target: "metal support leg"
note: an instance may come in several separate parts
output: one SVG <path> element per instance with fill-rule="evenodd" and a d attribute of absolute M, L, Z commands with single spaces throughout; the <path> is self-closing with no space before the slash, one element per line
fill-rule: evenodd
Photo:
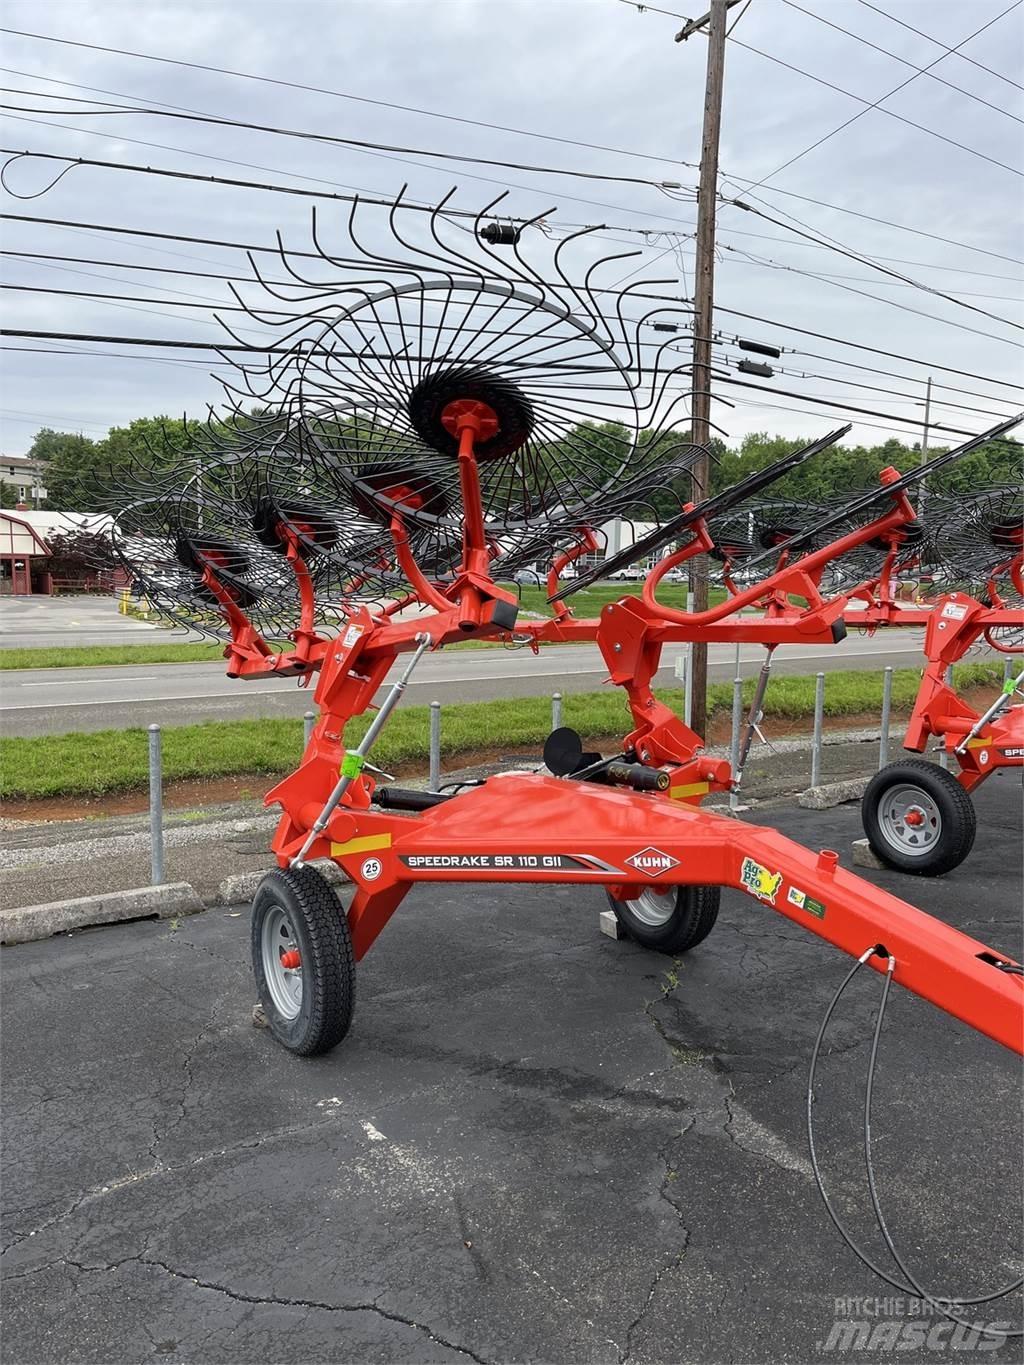
<path fill-rule="evenodd" d="M 324 829 L 355 776 L 362 770 L 363 762 L 391 713 L 399 701 L 417 664 L 432 642 L 430 634 L 417 635 L 417 647 L 404 671 L 391 689 L 357 748 L 345 755 L 342 774 L 299 851 L 290 861 L 290 868 L 302 868 L 307 852 Z"/>

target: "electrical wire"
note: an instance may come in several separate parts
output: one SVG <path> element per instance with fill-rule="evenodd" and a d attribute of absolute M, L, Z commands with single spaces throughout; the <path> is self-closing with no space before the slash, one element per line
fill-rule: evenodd
<path fill-rule="evenodd" d="M 365 151 L 431 157 L 463 163 L 590 180 L 661 188 L 663 183 L 648 178 L 508 161 L 434 149 L 423 149 L 394 144 L 380 143 L 235 119 L 177 108 L 159 108 L 151 106 L 128 105 L 116 106 L 111 105 L 104 108 L 70 110 L 73 116 L 103 116 L 127 113 L 257 132 L 321 144 L 338 145 Z M 57 113 L 61 111 L 0 103 L 0 109 L 20 113 Z M 42 94 L 42 98 L 86 101 L 81 97 Z M 0 87 L 0 92 L 32 96 L 33 92 Z M 669 182 L 671 188 L 681 188 L 674 182 Z"/>
<path fill-rule="evenodd" d="M 716 304 L 716 312 L 736 317 L 876 355 L 917 365 L 929 370 L 937 370 L 1005 388 L 1024 391 L 1023 385 L 932 361 L 895 352 L 808 329 L 784 321 L 751 314 Z M 210 246 L 280 256 L 277 248 L 216 238 L 208 238 L 100 223 L 39 217 L 35 215 L 9 214 L 0 214 L 0 220 L 64 227 L 75 230 L 145 238 L 162 241 Z M 669 295 L 636 291 L 635 297 L 653 299 L 677 304 L 686 301 Z M 296 251 L 289 253 L 299 258 L 320 259 L 315 253 Z M 378 201 L 389 207 L 392 201 Z M 834 361 L 843 364 L 852 362 Z"/>
<path fill-rule="evenodd" d="M 889 117 L 1020 177 L 1024 177 L 1024 171 L 996 159 L 977 149 L 947 137 L 936 130 L 907 118 L 890 110 L 880 108 L 879 111 Z M 824 78 L 807 71 L 774 55 L 752 46 L 735 37 L 730 37 L 729 41 L 739 47 L 871 108 L 870 101 Z M 650 11 L 686 22 L 686 16 L 644 3 L 639 0 L 619 0 L 643 12 Z M 1023 0 L 1015 0 L 1011 8 L 1016 8 Z"/>
<path fill-rule="evenodd" d="M 857 0 L 865 7 L 940 47 L 948 54 L 956 56 L 987 74 L 1002 80 L 1020 90 L 1024 91 L 1024 86 L 990 67 L 983 64 L 961 52 L 949 47 L 938 39 L 909 24 L 866 0 Z"/>
<path fill-rule="evenodd" d="M 885 113 L 892 112 L 881 108 L 883 103 L 901 91 L 923 74 L 932 74 L 931 67 L 944 60 L 948 54 L 944 53 L 937 57 L 925 68 L 914 67 L 915 74 L 905 80 L 873 101 L 865 108 L 861 110 L 827 133 L 820 137 L 808 147 L 791 157 L 784 163 L 762 178 L 758 185 L 764 184 L 844 130 L 873 110 Z M 1021 0 L 1015 0 L 1009 8 L 989 20 L 979 28 L 971 32 L 957 44 L 957 48 L 962 47 L 992 26 L 1018 6 Z M 782 0 L 783 3 L 821 21 L 831 27 L 856 38 L 857 36 L 823 18 L 793 3 L 793 0 Z M 994 108 L 1019 122 L 1024 122 L 1016 116 L 993 105 L 988 107 Z M 939 81 L 943 78 L 933 77 Z M 888 53 L 885 55 L 894 56 L 894 54 Z M 868 42 L 867 46 L 875 46 Z M 905 63 L 913 67 L 912 63 Z"/>
<path fill-rule="evenodd" d="M 660 161 L 677 167 L 680 159 L 626 149 L 578 141 L 536 131 L 489 123 L 460 116 L 396 104 L 390 102 L 247 72 L 68 39 L 13 29 L 0 28 L 0 31 L 35 40 L 82 48 L 209 72 L 316 93 L 459 123 L 634 157 Z M 835 211 L 1016 264 L 1024 264 L 1022 260 L 934 234 L 917 228 L 826 202 L 816 198 L 772 187 L 772 193 L 786 195 Z M 684 17 L 649 5 L 636 4 L 634 0 L 620 0 L 642 11 L 647 9 L 676 18 Z M 743 177 L 730 177 L 748 185 L 757 183 Z"/>
<path fill-rule="evenodd" d="M 287 186 L 237 180 L 233 178 L 200 175 L 196 173 L 89 158 L 76 158 L 58 154 L 2 148 L 0 154 L 9 157 L 0 172 L 0 184 L 17 198 L 33 199 L 45 194 L 73 166 L 87 166 L 169 178 L 313 198 L 323 198 L 351 202 L 353 197 L 335 193 L 319 192 Z M 26 157 L 44 160 L 68 162 L 65 168 L 49 185 L 31 195 L 21 195 L 11 189 L 6 180 L 7 173 L 16 162 Z M 1022 326 L 933 288 L 918 284 L 923 290 L 1009 326 L 1024 330 Z M 917 283 L 866 258 L 842 248 L 841 253 L 864 264 L 869 264 L 886 274 L 893 274 L 906 282 Z M 741 200 L 722 199 L 784 228 L 789 227 Z M 989 336 L 961 323 L 929 314 L 919 314 L 927 318 L 978 335 Z M 913 313 L 920 312 L 896 301 L 869 296 L 896 308 Z M 424 211 L 429 210 L 409 200 L 408 207 Z M 389 202 L 369 198 L 363 202 L 379 204 Z M 807 235 L 797 228 L 788 228 L 802 236 Z"/>
<path fill-rule="evenodd" d="M 997 104 L 990 102 L 970 91 L 934 73 L 931 69 L 933 63 L 925 67 L 918 66 L 904 57 L 871 41 L 867 38 L 837 24 L 823 15 L 805 8 L 794 0 L 780 0 L 783 4 L 884 55 L 911 68 L 919 75 L 928 75 L 930 79 L 982 105 L 1023 125 L 1024 119 Z M 936 61 L 940 61 L 949 55 L 960 55 L 957 49 L 977 34 L 971 34 L 955 47 L 946 50 Z M 1002 16 L 996 16 L 992 23 Z"/>
<path fill-rule="evenodd" d="M 879 943 L 868 949 L 858 958 L 833 995 L 820 1025 L 811 1056 L 806 1097 L 806 1123 L 809 1152 L 813 1176 L 829 1217 L 842 1239 L 864 1265 L 884 1281 L 901 1292 L 925 1299 L 944 1316 L 979 1333 L 1004 1339 L 1021 1337 L 1024 1333 L 1018 1330 L 1004 1330 L 965 1320 L 953 1312 L 949 1305 L 978 1306 L 1004 1297 L 1020 1288 L 1024 1281 L 1024 1277 L 1019 1277 L 1005 1286 L 988 1294 L 969 1297 L 933 1294 L 922 1288 L 907 1270 L 892 1241 L 878 1199 L 871 1152 L 871 1107 L 879 1041 L 888 995 L 896 964 L 895 958 Z M 901 1282 L 881 1268 L 849 1234 L 834 1207 L 825 1187 L 815 1147 L 813 1118 L 814 1090 L 818 1060 L 830 1020 L 848 986 L 868 960 L 876 956 L 887 958 L 887 967 L 874 1029 L 866 1082 L 863 1139 L 870 1195 L 878 1224 L 891 1255 L 909 1283 Z"/>

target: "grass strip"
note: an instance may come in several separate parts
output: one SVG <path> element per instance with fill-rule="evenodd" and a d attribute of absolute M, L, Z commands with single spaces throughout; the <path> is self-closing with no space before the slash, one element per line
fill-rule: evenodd
<path fill-rule="evenodd" d="M 129 729 L 0 740 L 0 799 L 19 799 L 89 796 L 143 789 L 148 783 L 146 729 Z M 295 768 L 301 753 L 302 720 L 298 718 L 221 721 L 167 728 L 162 735 L 165 780 L 284 774 Z M 543 697 L 449 704 L 442 711 L 442 751 L 446 762 L 471 752 L 542 744 L 550 729 L 551 699 Z M 622 690 L 609 688 L 599 692 L 565 695 L 562 721 L 590 738 L 622 737 L 632 727 Z M 373 750 L 374 762 L 383 767 L 427 759 L 430 712 L 428 706 L 399 707 Z M 831 718 L 881 711 L 882 675 L 878 671 L 830 673 L 825 692 L 825 715 Z M 778 677 L 769 686 L 765 709 L 767 719 L 799 720 L 813 712 L 814 677 Z M 969 664 L 956 669 L 957 687 L 1000 686 L 1003 672 L 1000 664 Z M 915 699 L 920 674 L 916 669 L 894 672 L 893 709 L 907 714 Z M 731 684 L 709 686 L 709 713 L 728 713 L 731 707 Z M 349 726 L 347 741 L 354 746 L 365 732 L 367 717 L 359 717 Z M 681 691 L 670 689 L 658 694 L 678 711 L 682 703 Z M 752 678 L 744 684 L 744 699 L 749 704 L 755 684 Z"/>

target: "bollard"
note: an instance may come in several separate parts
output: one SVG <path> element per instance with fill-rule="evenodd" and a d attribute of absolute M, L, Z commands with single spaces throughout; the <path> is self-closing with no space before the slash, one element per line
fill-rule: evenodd
<path fill-rule="evenodd" d="M 879 770 L 887 765 L 890 725 L 893 677 L 893 669 L 890 665 L 884 669 L 879 758 Z"/>
<path fill-rule="evenodd" d="M 729 801 L 730 809 L 736 809 L 739 803 L 739 793 L 736 787 L 740 744 L 740 730 L 742 722 L 742 680 L 738 675 L 733 682 L 732 715 L 730 749 L 730 763 L 732 774 L 732 784 L 730 788 Z"/>
<path fill-rule="evenodd" d="M 816 676 L 811 763 L 810 787 L 820 786 L 821 773 L 823 718 L 825 679 L 825 672 L 818 672 Z"/>
<path fill-rule="evenodd" d="M 559 691 L 552 694 L 551 729 L 553 731 L 559 729 L 562 725 L 562 695 Z"/>
<path fill-rule="evenodd" d="M 152 724 L 148 727 L 149 743 L 149 785 L 150 807 L 151 869 L 151 885 L 161 885 L 164 881 L 164 857 L 162 819 L 162 751 L 160 725 Z"/>
<path fill-rule="evenodd" d="M 308 747 L 313 729 L 316 721 L 316 714 L 312 711 L 307 711 L 304 715 L 303 719 L 304 723 L 304 747 Z"/>
<path fill-rule="evenodd" d="M 1004 685 L 1010 681 L 1013 674 L 1014 660 L 1008 657 L 1004 662 L 1003 681 Z"/>
<path fill-rule="evenodd" d="M 441 703 L 437 701 L 431 701 L 429 708 L 429 771 L 428 790 L 432 792 L 438 792 L 440 784 Z"/>

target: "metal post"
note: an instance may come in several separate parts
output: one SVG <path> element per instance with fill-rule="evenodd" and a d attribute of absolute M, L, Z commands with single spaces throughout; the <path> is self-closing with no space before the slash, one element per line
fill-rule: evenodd
<path fill-rule="evenodd" d="M 1004 686 L 1011 679 L 1014 665 L 1014 660 L 1008 657 L 1004 662 L 1003 680 Z"/>
<path fill-rule="evenodd" d="M 740 732 L 742 721 L 742 679 L 737 675 L 733 681 L 732 714 L 730 750 L 730 764 L 732 776 L 729 798 L 730 809 L 735 810 L 739 803 L 738 778 L 740 743 Z"/>
<path fill-rule="evenodd" d="M 884 668 L 879 759 L 879 769 L 883 768 L 888 763 L 888 754 L 893 678 L 893 669 L 890 665 Z"/>
<path fill-rule="evenodd" d="M 304 747 L 308 747 L 313 729 L 316 721 L 316 714 L 312 711 L 307 711 L 304 715 Z"/>
<path fill-rule="evenodd" d="M 161 885 L 164 881 L 164 858 L 162 816 L 162 753 L 161 732 L 159 724 L 152 724 L 148 727 L 149 743 L 149 788 L 150 810 L 151 866 L 151 885 Z"/>
<path fill-rule="evenodd" d="M 925 407 L 920 456 L 920 465 L 927 464 L 928 454 L 932 381 L 930 375 L 927 380 L 926 388 Z M 919 486 L 918 494 L 917 513 L 918 518 L 923 520 L 926 496 L 926 481 L 922 480 Z"/>
<path fill-rule="evenodd" d="M 551 727 L 552 731 L 559 729 L 562 725 L 562 695 L 559 691 L 552 694 Z"/>
<path fill-rule="evenodd" d="M 440 775 L 441 755 L 440 751 L 441 737 L 441 703 L 435 700 L 430 702 L 429 709 L 429 768 L 428 791 L 437 792 L 440 786 Z"/>
<path fill-rule="evenodd" d="M 824 672 L 817 672 L 816 677 L 816 682 L 814 708 L 810 787 L 815 787 L 820 785 L 822 761 L 822 747 L 825 677 Z"/>

